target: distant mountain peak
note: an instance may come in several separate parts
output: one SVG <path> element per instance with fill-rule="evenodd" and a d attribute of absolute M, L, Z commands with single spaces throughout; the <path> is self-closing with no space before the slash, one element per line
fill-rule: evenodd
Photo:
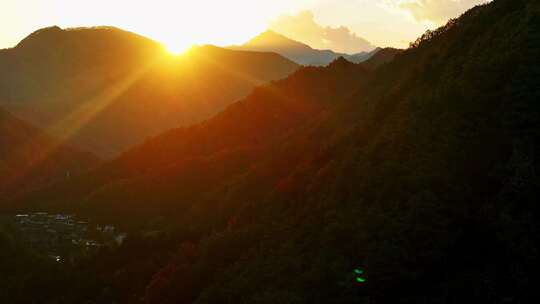
<path fill-rule="evenodd" d="M 57 32 L 62 31 L 62 28 L 58 26 L 54 25 L 54 26 L 47 27 L 39 29 L 33 32 L 30 36 L 35 35 L 41 34 L 49 32 Z"/>
<path fill-rule="evenodd" d="M 285 36 L 272 30 L 267 30 L 247 42 L 244 46 L 253 47 L 278 46 L 283 46 L 298 48 L 302 48 L 311 50 L 311 47 L 303 43 L 296 41 Z"/>
<path fill-rule="evenodd" d="M 17 44 L 17 47 L 21 47 L 26 45 L 33 41 L 40 39 L 43 37 L 49 37 L 53 35 L 57 35 L 63 31 L 59 26 L 49 26 L 51 27 L 47 27 L 39 29 L 33 32 L 22 40 Z"/>
<path fill-rule="evenodd" d="M 284 35 L 269 29 L 268 29 L 256 37 L 263 38 L 267 38 L 280 39 L 297 42 L 297 41 L 294 40 Z"/>
<path fill-rule="evenodd" d="M 228 48 L 235 50 L 241 50 L 263 52 L 272 52 L 277 53 L 301 65 L 314 66 L 326 66 L 341 56 L 345 59 L 351 62 L 358 63 L 362 62 L 368 59 L 380 49 L 377 48 L 370 52 L 365 52 L 351 55 L 335 52 L 331 50 L 323 50 L 315 49 L 308 45 L 290 38 L 272 30 L 267 30 L 240 46 L 233 46 Z"/>
<path fill-rule="evenodd" d="M 56 43 L 72 39 L 77 39 L 82 36 L 77 34 L 85 34 L 95 36 L 91 38 L 101 38 L 106 35 L 110 37 L 114 35 L 122 35 L 128 39 L 132 38 L 141 41 L 146 41 L 147 43 L 156 45 L 159 43 L 135 33 L 123 30 L 119 28 L 111 26 L 80 27 L 66 28 L 62 28 L 58 26 L 51 26 L 36 30 L 18 43 L 16 48 L 23 48 L 27 47 L 31 48 L 43 44 L 48 46 L 52 46 Z M 90 39 L 90 37 L 80 38 L 81 40 Z"/>
<path fill-rule="evenodd" d="M 285 36 L 272 30 L 268 29 L 256 37 L 263 38 L 261 37 L 268 38 L 280 38 L 284 39 L 291 40 Z"/>

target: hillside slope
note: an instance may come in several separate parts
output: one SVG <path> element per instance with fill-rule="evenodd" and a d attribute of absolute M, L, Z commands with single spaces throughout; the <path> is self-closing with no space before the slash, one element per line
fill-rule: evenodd
<path fill-rule="evenodd" d="M 28 191 L 52 182 L 65 179 L 70 176 L 80 174 L 96 166 L 99 162 L 97 158 L 89 153 L 85 153 L 66 146 L 52 139 L 41 131 L 14 117 L 0 108 L 0 206 L 10 197 L 18 192 Z"/>
<path fill-rule="evenodd" d="M 178 204 L 184 202 L 193 205 L 205 198 L 203 193 L 211 193 L 209 187 L 221 188 L 223 184 L 237 175 L 245 175 L 265 160 L 274 158 L 275 149 L 284 149 L 279 146 L 287 142 L 297 129 L 308 128 L 331 108 L 353 95 L 357 87 L 371 75 L 361 66 L 353 64 L 341 58 L 326 68 L 313 67 L 303 68 L 286 79 L 257 88 L 245 99 L 230 106 L 223 112 L 203 123 L 189 127 L 171 130 L 134 148 L 87 176 L 72 180 L 68 185 L 60 184 L 43 193 L 35 193 L 35 199 L 26 199 L 45 206 L 48 201 L 61 202 L 83 201 L 85 209 L 98 210 L 103 206 L 116 206 L 107 213 L 113 220 L 124 213 L 126 221 L 145 222 L 145 218 L 182 213 Z M 140 189 L 139 197 L 128 205 L 120 204 L 122 194 L 132 196 L 123 190 L 130 190 Z M 296 147 L 289 152 L 301 157 L 301 145 L 309 143 L 308 142 L 291 143 Z M 277 161 L 285 167 L 289 157 Z M 69 203 L 66 208 L 78 208 L 82 207 Z M 150 189 L 154 185 L 161 189 Z M 308 151 L 312 146 L 304 146 Z M 181 183 L 186 187 L 178 188 Z M 188 218 L 190 213 L 183 213 Z M 200 174 L 193 174 L 200 170 Z"/>
<path fill-rule="evenodd" d="M 540 2 L 524 0 L 497 0 L 471 10 L 438 30 L 427 32 L 410 48 L 373 72 L 340 58 L 327 68 L 304 68 L 284 80 L 256 89 L 249 97 L 228 107 L 224 112 L 200 125 L 173 130 L 150 140 L 86 176 L 25 197 L 20 203 L 75 210 L 138 230 L 162 233 L 164 242 L 177 244 L 174 250 L 163 249 L 171 258 L 162 265 L 144 263 L 144 272 L 134 262 L 111 262 L 101 275 L 110 279 L 126 273 L 131 275 L 114 299 L 144 299 L 145 303 L 453 303 L 537 302 L 536 286 L 530 280 L 540 268 L 540 250 L 538 152 L 540 129 L 540 70 L 536 61 L 540 58 Z M 127 248 L 110 260 L 121 261 L 137 250 Z"/>
<path fill-rule="evenodd" d="M 371 56 L 365 60 L 359 62 L 366 68 L 372 70 L 377 68 L 382 65 L 390 62 L 399 54 L 404 51 L 400 49 L 390 48 L 383 48 L 385 49 L 380 49 L 375 53 Z"/>
<path fill-rule="evenodd" d="M 111 27 L 67 29 L 52 27 L 37 31 L 23 40 L 14 49 L 0 50 L 0 98 L 5 109 L 45 130 L 56 137 L 105 157 L 115 156 L 150 136 L 156 135 L 171 128 L 200 122 L 219 112 L 229 104 L 247 95 L 255 86 L 285 77 L 297 69 L 297 65 L 275 54 L 234 51 L 211 47 L 202 47 L 191 50 L 189 55 L 178 57 L 166 53 L 161 45 L 155 41 Z"/>

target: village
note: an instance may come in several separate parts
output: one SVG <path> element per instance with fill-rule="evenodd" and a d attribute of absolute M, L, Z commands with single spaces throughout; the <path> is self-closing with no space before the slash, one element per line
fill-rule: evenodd
<path fill-rule="evenodd" d="M 111 225 L 107 225 L 91 224 L 87 221 L 79 219 L 75 215 L 57 214 L 51 214 L 44 212 L 37 212 L 26 214 L 19 214 L 15 216 L 14 223 L 23 241 L 36 251 L 46 255 L 58 262 L 72 261 L 78 257 L 94 253 L 100 248 L 104 246 L 109 246 L 120 245 L 126 236 L 125 233 L 118 232 L 115 226 Z"/>

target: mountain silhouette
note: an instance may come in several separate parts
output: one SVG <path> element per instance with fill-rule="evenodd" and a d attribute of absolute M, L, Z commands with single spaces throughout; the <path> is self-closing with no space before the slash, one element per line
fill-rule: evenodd
<path fill-rule="evenodd" d="M 367 59 L 361 62 L 363 66 L 369 69 L 375 69 L 382 65 L 390 62 L 394 59 L 396 55 L 397 55 L 404 51 L 400 49 L 390 48 L 383 48 L 385 49 L 380 49 L 375 53 L 372 55 Z"/>
<path fill-rule="evenodd" d="M 339 57 L 343 57 L 354 63 L 359 63 L 368 59 L 376 53 L 380 49 L 376 49 L 370 52 L 365 52 L 352 55 L 337 53 L 330 50 L 317 50 L 305 44 L 288 38 L 271 30 L 269 30 L 262 33 L 241 46 L 232 46 L 228 49 L 264 52 L 272 52 L 277 53 L 299 64 L 307 66 L 325 66 Z"/>
<path fill-rule="evenodd" d="M 159 43 L 135 34 L 109 27 L 66 29 L 52 27 L 37 31 L 23 40 L 14 49 L 0 50 L 0 99 L 5 101 L 1 106 L 23 119 L 44 129 L 56 137 L 105 157 L 114 156 L 147 138 L 171 128 L 198 122 L 208 118 L 236 100 L 245 96 L 257 85 L 285 77 L 297 69 L 297 65 L 275 54 L 233 51 L 212 47 L 200 47 L 192 49 L 189 55 L 176 58 L 167 54 Z"/>
<path fill-rule="evenodd" d="M 372 51 L 359 53 L 351 55 L 346 55 L 345 58 L 349 61 L 355 63 L 361 63 L 365 62 L 381 51 L 382 49 L 378 47 L 378 48 L 373 49 Z"/>
<path fill-rule="evenodd" d="M 116 252 L 107 251 L 88 264 L 86 271 L 99 269 L 98 278 L 88 277 L 95 291 L 85 293 L 82 300 L 108 302 L 135 299 L 150 303 L 430 303 L 535 303 L 539 299 L 532 278 L 539 266 L 538 147 L 540 140 L 539 71 L 537 62 L 540 57 L 540 2 L 525 0 L 496 0 L 472 9 L 438 29 L 426 32 L 406 50 L 375 69 L 339 57 L 326 67 L 304 67 L 284 79 L 261 86 L 214 117 L 193 126 L 173 129 L 154 137 L 87 174 L 27 194 L 14 202 L 52 210 L 75 211 L 96 220 L 113 221 L 136 236 Z"/>

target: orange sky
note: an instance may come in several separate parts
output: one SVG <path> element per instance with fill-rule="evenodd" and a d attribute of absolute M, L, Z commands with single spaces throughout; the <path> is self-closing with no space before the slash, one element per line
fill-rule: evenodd
<path fill-rule="evenodd" d="M 270 26 L 277 29 L 286 35 L 319 48 L 328 48 L 345 52 L 356 52 L 362 49 L 357 38 L 363 38 L 377 46 L 404 47 L 427 29 L 439 26 L 449 18 L 457 16 L 465 10 L 486 0 L 226 0 L 182 0 L 122 1 L 100 0 L 85 1 L 75 0 L 0 0 L 0 48 L 11 47 L 31 32 L 39 28 L 52 25 L 58 25 L 62 27 L 110 25 L 136 32 L 163 42 L 172 49 L 179 51 L 193 44 L 207 44 L 226 45 L 242 43 Z"/>

